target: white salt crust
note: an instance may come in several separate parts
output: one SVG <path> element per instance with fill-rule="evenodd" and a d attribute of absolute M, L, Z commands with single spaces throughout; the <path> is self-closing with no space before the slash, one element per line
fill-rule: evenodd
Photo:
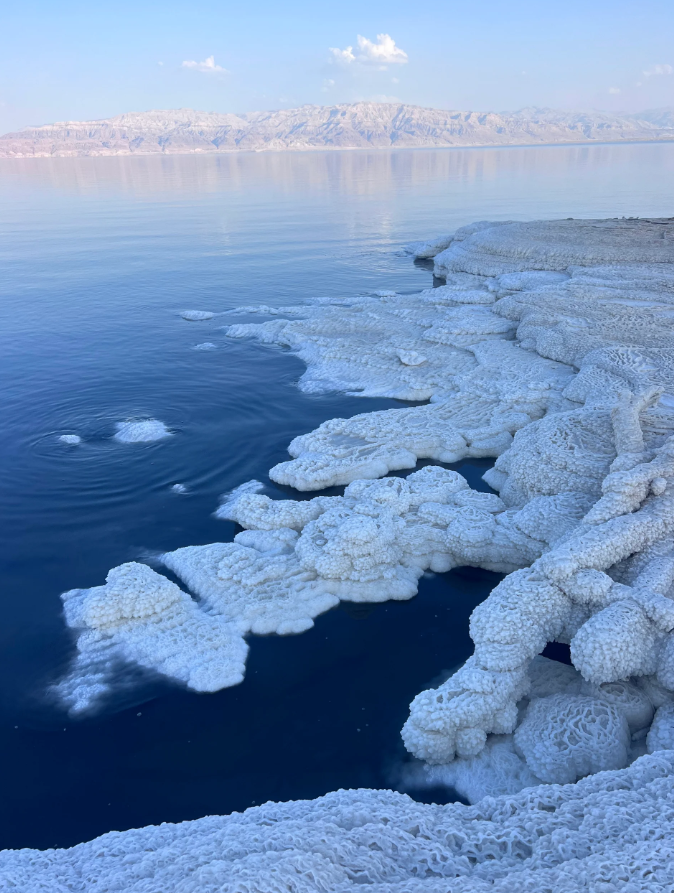
<path fill-rule="evenodd" d="M 66 850 L 22 850 L 0 852 L 0 888 L 28 893 L 100 890 L 136 893 L 344 893 L 366 889 L 375 893 L 660 893 L 674 889 L 674 752 L 666 751 L 640 758 L 627 770 L 600 773 L 572 785 L 537 786 L 512 796 L 483 799 L 477 806 L 421 804 L 393 790 L 339 790 L 312 801 L 269 803 L 227 816 L 211 816 L 194 821 L 111 833 Z"/>
<path fill-rule="evenodd" d="M 147 419 L 143 420 L 132 420 L 117 423 L 116 428 L 117 430 L 114 439 L 123 443 L 137 443 L 152 442 L 172 436 L 172 432 L 167 428 L 163 422 L 153 419 Z"/>
<path fill-rule="evenodd" d="M 346 483 L 345 496 L 271 501 L 256 481 L 231 493 L 217 512 L 247 528 L 232 543 L 183 548 L 162 557 L 198 598 L 170 640 L 180 672 L 154 658 L 148 641 L 163 642 L 164 592 L 160 583 L 142 583 L 161 594 L 152 610 L 101 612 L 108 588 L 71 595 L 80 613 L 66 611 L 68 623 L 81 629 L 78 660 L 88 667 L 90 642 L 105 634 L 127 658 L 198 687 L 204 683 L 186 671 L 204 661 L 190 624 L 204 616 L 231 636 L 216 658 L 228 665 L 228 648 L 245 658 L 245 633 L 298 633 L 339 599 L 366 601 L 411 598 L 422 573 L 468 564 L 508 574 L 470 618 L 475 653 L 448 681 L 415 697 L 402 735 L 408 750 L 427 765 L 413 765 L 408 783 L 451 784 L 471 800 L 517 792 L 521 803 L 562 796 L 604 798 L 580 821 L 582 852 L 557 842 L 550 863 L 533 868 L 538 836 L 518 855 L 517 888 L 541 890 L 658 890 L 671 888 L 667 805 L 674 792 L 668 769 L 654 797 L 658 834 L 645 830 L 634 850 L 620 835 L 641 835 L 637 808 L 625 807 L 625 791 L 642 768 L 670 761 L 674 740 L 674 231 L 673 219 L 477 224 L 416 250 L 419 256 L 435 256 L 435 271 L 447 285 L 411 296 L 383 293 L 344 300 L 319 299 L 302 307 L 251 308 L 278 318 L 258 325 L 231 325 L 228 334 L 289 347 L 308 364 L 299 386 L 314 392 L 331 388 L 353 393 L 432 401 L 426 405 L 331 420 L 290 444 L 291 460 L 272 468 L 271 479 L 306 491 Z M 446 835 L 435 850 L 441 870 L 414 869 L 415 875 L 364 873 L 350 850 L 343 876 L 333 873 L 335 861 L 304 842 L 290 882 L 258 856 L 243 884 L 272 889 L 338 890 L 364 880 L 383 890 L 449 890 L 437 877 L 463 875 L 450 890 L 512 889 L 512 874 L 498 874 L 508 843 L 450 869 L 456 846 L 464 853 L 479 845 L 481 832 L 474 826 Z M 493 456 L 497 462 L 484 478 L 500 495 L 477 493 L 455 472 L 432 465 L 403 478 L 381 478 L 392 470 L 414 468 L 420 457 L 450 464 L 467 456 Z M 210 869 L 195 889 L 236 889 L 247 858 L 242 851 L 236 868 Z M 550 640 L 571 644 L 572 668 L 537 657 Z M 364 816 L 372 815 L 378 792 L 334 793 Z M 381 868 L 392 851 L 380 826 L 375 828 L 377 847 L 366 850 Z M 281 829 L 293 825 L 293 810 L 321 809 L 320 802 L 284 805 Z M 429 807 L 398 800 L 418 816 L 440 809 L 465 816 L 464 807 Z M 503 809 L 514 821 L 519 807 L 488 799 L 475 809 Z M 560 806 L 515 823 L 557 822 Z M 77 691 L 79 669 L 63 685 Z M 400 835 L 403 825 L 391 818 L 391 832 Z M 594 851 L 593 822 L 602 828 Z"/>
<path fill-rule="evenodd" d="M 59 441 L 66 444 L 71 445 L 77 445 L 81 443 L 82 439 L 79 435 L 73 434 L 64 434 L 59 437 Z"/>

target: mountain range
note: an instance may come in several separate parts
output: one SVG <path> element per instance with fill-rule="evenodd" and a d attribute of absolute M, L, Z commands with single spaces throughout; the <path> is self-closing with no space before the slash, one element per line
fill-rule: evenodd
<path fill-rule="evenodd" d="M 594 111 L 572 112 L 528 107 L 512 113 L 449 111 L 392 103 L 361 102 L 323 107 L 309 105 L 294 109 L 238 114 L 194 111 L 189 109 L 161 110 L 123 114 L 107 119 L 79 122 L 72 121 L 29 127 L 0 137 L 0 157 L 42 157 L 218 153 L 234 151 L 501 146 L 633 141 L 674 140 L 674 107 L 651 110 L 634 114 L 612 114 Z"/>

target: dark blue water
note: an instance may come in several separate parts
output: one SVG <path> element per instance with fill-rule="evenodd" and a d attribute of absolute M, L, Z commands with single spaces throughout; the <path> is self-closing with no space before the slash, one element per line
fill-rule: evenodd
<path fill-rule="evenodd" d="M 265 480 L 267 469 L 284 458 L 288 441 L 331 417 L 402 405 L 394 401 L 303 395 L 295 386 L 303 364 L 284 352 L 223 337 L 223 319 L 190 324 L 176 315 L 183 308 L 222 311 L 245 303 L 293 304 L 315 295 L 343 296 L 376 289 L 417 290 L 432 284 L 430 269 L 394 253 L 404 241 L 446 231 L 473 219 L 666 214 L 674 180 L 674 145 L 541 149 L 244 155 L 215 158 L 63 159 L 0 162 L 0 517 L 2 622 L 0 626 L 0 847 L 69 845 L 109 830 L 239 810 L 264 800 L 313 797 L 342 786 L 387 786 L 403 753 L 398 734 L 414 694 L 471 654 L 467 617 L 499 578 L 469 568 L 423 579 L 417 599 L 371 607 L 344 605 L 317 619 L 315 629 L 296 637 L 253 638 L 245 683 L 214 695 L 196 695 L 167 684 L 143 682 L 108 702 L 101 714 L 75 723 L 46 698 L 47 686 L 65 672 L 75 648 L 61 617 L 60 591 L 101 584 L 111 566 L 185 545 L 231 540 L 236 526 L 212 518 L 220 494 L 253 477 Z M 116 421 L 147 415 L 163 420 L 176 435 L 153 445 L 121 445 L 111 439 Z M 478 487 L 487 462 L 463 463 L 459 469 Z M 59 434 L 80 433 L 86 442 L 74 449 L 57 442 Z M 218 344 L 212 353 L 190 349 L 203 340 Z M 189 488 L 183 496 L 169 491 L 176 482 Z"/>

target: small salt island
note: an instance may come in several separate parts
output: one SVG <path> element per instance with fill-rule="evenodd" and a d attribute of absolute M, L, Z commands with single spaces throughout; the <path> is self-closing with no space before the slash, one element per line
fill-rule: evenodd
<path fill-rule="evenodd" d="M 145 443 L 152 442 L 172 436 L 172 432 L 168 429 L 164 423 L 155 419 L 147 419 L 143 420 L 130 420 L 117 423 L 114 439 L 121 443 Z"/>

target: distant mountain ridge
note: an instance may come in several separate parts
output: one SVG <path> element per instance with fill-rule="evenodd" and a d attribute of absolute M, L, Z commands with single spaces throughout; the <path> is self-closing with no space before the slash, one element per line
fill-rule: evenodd
<path fill-rule="evenodd" d="M 527 108 L 511 113 L 448 111 L 395 103 L 362 102 L 324 107 L 307 105 L 296 109 L 238 114 L 203 112 L 186 109 L 129 113 L 98 121 L 66 122 L 30 127 L 0 137 L 0 157 L 92 156 L 213 153 L 237 151 L 439 147 L 464 147 L 665 140 L 674 140 L 674 107 L 651 110 L 636 114 L 611 114 L 600 112 L 568 112 L 549 109 Z"/>

